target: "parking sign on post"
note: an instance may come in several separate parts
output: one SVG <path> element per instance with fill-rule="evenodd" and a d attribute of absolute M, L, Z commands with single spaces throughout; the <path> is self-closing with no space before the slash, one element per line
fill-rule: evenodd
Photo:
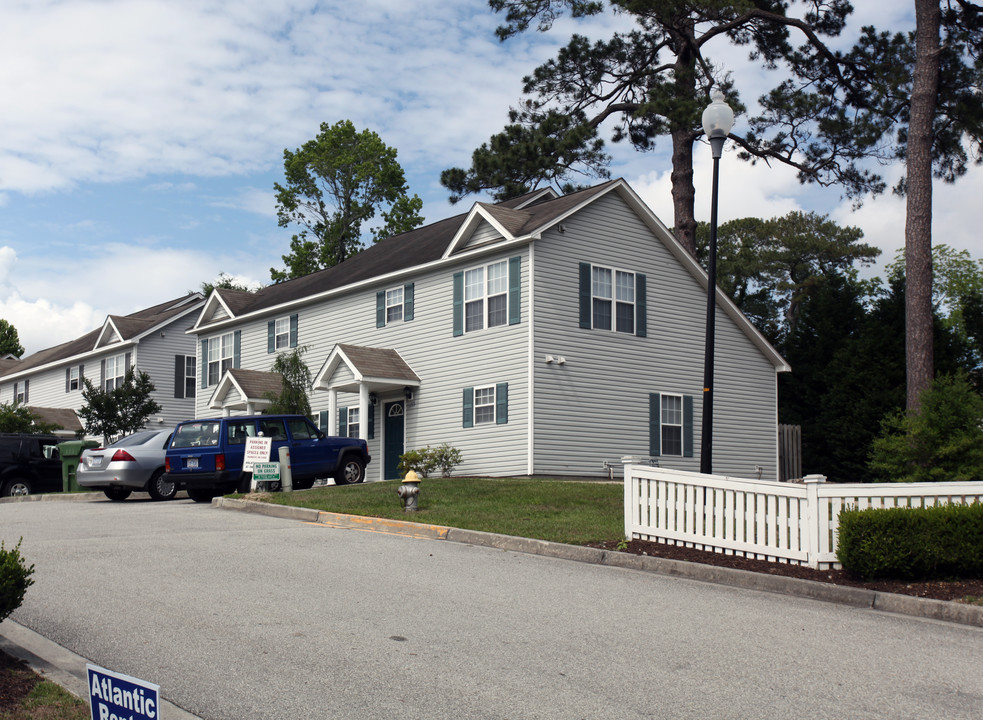
<path fill-rule="evenodd" d="M 92 720 L 160 720 L 159 686 L 125 675 L 113 672 L 95 665 L 87 664 L 88 682 Z"/>

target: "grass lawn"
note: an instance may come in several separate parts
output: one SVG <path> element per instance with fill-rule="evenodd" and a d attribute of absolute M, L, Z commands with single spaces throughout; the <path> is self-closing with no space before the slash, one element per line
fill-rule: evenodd
<path fill-rule="evenodd" d="M 623 487 L 621 483 L 581 482 L 531 479 L 428 478 L 420 482 L 419 512 L 406 513 L 396 492 L 402 481 L 375 482 L 350 486 L 329 486 L 296 493 L 273 493 L 259 498 L 271 503 L 311 508 L 331 512 L 396 519 L 575 544 L 619 540 L 624 534 L 624 510 Z"/>

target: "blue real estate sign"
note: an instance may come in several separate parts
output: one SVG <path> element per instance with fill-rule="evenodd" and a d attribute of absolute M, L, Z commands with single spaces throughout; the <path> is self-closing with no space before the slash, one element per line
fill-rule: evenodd
<path fill-rule="evenodd" d="M 92 720 L 159 720 L 159 686 L 125 675 L 119 674 L 91 664 L 87 664 L 88 682 Z"/>

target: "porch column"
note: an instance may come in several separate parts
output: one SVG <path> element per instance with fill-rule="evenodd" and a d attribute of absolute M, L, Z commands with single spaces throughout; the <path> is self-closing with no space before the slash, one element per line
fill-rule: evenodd
<path fill-rule="evenodd" d="M 334 388 L 329 388 L 329 409 L 328 407 L 329 417 L 327 427 L 327 435 L 337 436 L 338 432 L 338 417 L 337 394 L 337 390 Z"/>
<path fill-rule="evenodd" d="M 247 401 L 246 408 L 246 415 L 256 415 L 255 408 L 255 404 L 251 401 Z"/>
<path fill-rule="evenodd" d="M 368 441 L 368 421 L 370 404 L 369 403 L 369 390 L 367 384 L 359 383 L 359 439 Z"/>

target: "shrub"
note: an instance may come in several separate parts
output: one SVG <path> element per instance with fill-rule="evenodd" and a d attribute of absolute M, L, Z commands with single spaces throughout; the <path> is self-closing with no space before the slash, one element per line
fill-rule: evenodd
<path fill-rule="evenodd" d="M 865 580 L 884 578 L 903 580 L 924 580 L 944 578 L 975 578 L 983 576 L 983 503 L 968 505 L 949 504 L 923 508 L 891 508 L 842 511 L 839 516 L 839 530 L 836 557 L 846 570 Z"/>
<path fill-rule="evenodd" d="M 30 576 L 34 573 L 34 564 L 27 568 L 20 554 L 21 539 L 12 549 L 6 551 L 2 540 L 0 540 L 0 622 L 7 618 L 13 611 L 20 607 L 27 589 L 33 582 Z"/>
<path fill-rule="evenodd" d="M 411 469 L 417 472 L 422 478 L 426 478 L 431 473 L 436 470 L 440 470 L 442 477 L 449 477 L 452 469 L 461 462 L 462 455 L 460 450 L 450 447 L 448 443 L 444 443 L 435 449 L 428 445 L 426 448 L 408 451 L 400 456 L 400 462 L 398 466 L 399 472 L 404 475 Z"/>
<path fill-rule="evenodd" d="M 882 434 L 873 442 L 869 465 L 874 476 L 881 480 L 892 482 L 969 481 L 983 479 L 983 398 L 974 391 L 965 373 L 939 377 L 922 394 L 920 411 L 916 413 L 901 412 L 886 418 L 882 424 Z"/>

